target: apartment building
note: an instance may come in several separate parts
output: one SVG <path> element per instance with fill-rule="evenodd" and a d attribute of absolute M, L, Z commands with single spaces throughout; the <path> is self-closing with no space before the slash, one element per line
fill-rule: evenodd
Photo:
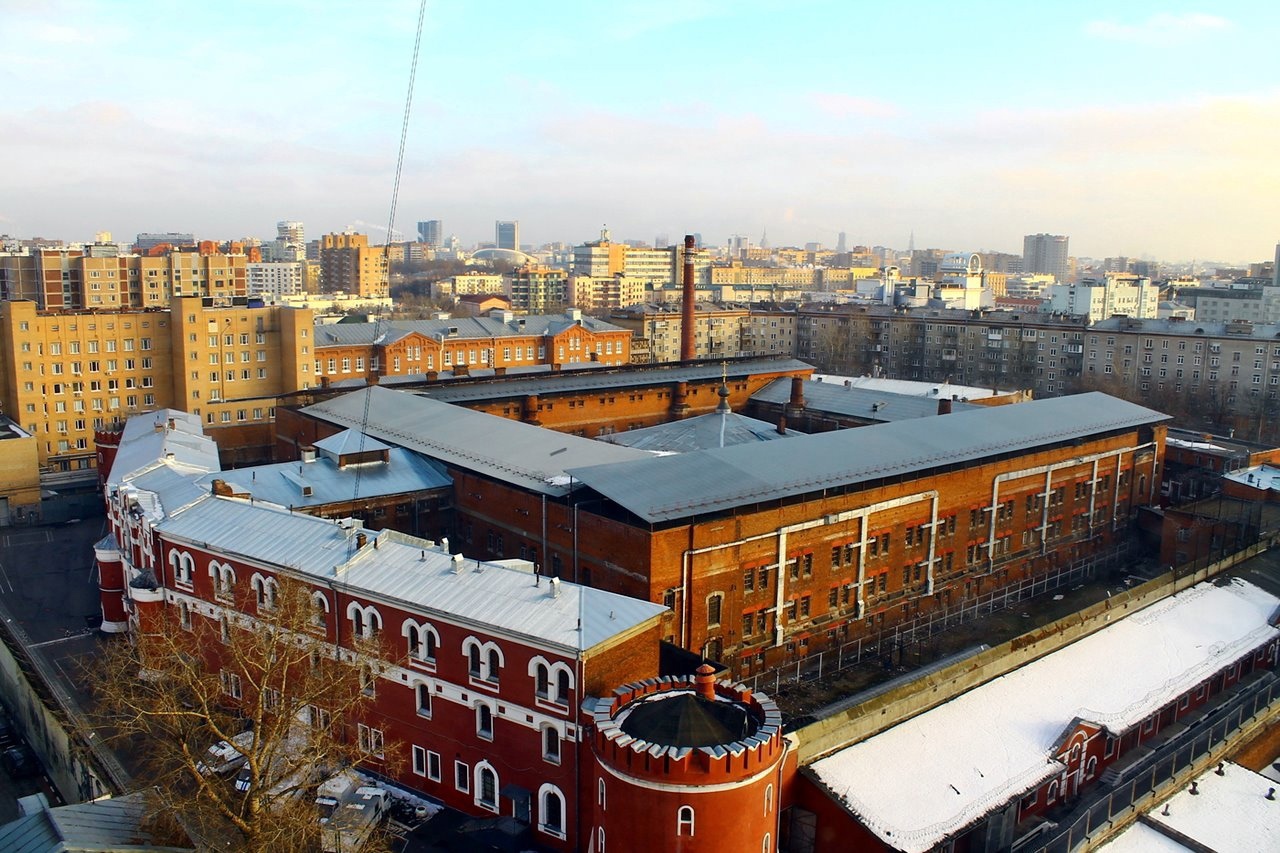
<path fill-rule="evenodd" d="M 332 233 L 321 237 L 319 249 L 319 259 L 321 267 L 321 282 L 324 290 L 330 292 L 339 291 L 366 296 L 388 296 L 387 255 L 383 247 L 369 245 L 368 236 L 364 234 L 348 233 L 337 234 Z"/>
<path fill-rule="evenodd" d="M 1102 280 L 1086 279 L 1080 283 L 1050 285 L 1045 291 L 1045 310 L 1050 312 L 1083 315 L 1090 324 L 1115 316 L 1124 316 L 1142 318 L 1156 318 L 1159 299 L 1159 287 L 1153 284 L 1150 278 L 1124 273 L 1108 273 Z"/>
<path fill-rule="evenodd" d="M 618 326 L 631 330 L 637 337 L 645 340 L 650 362 L 657 363 L 680 361 L 681 352 L 681 308 L 679 304 L 665 303 L 661 304 L 645 303 L 614 312 L 610 316 L 610 321 Z M 695 359 L 733 358 L 740 355 L 743 325 L 750 313 L 747 308 L 726 306 L 710 303 L 700 302 L 695 305 Z"/>
<path fill-rule="evenodd" d="M 1216 323 L 1175 319 L 1143 319 L 1115 318 L 1098 323 L 1086 330 L 1083 375 L 1092 387 L 1107 388 L 1131 398 L 1174 407 L 1179 403 L 1195 412 L 1218 430 L 1240 430 L 1245 438 L 1271 437 L 1271 422 L 1280 411 L 1280 325 L 1239 321 Z"/>
<path fill-rule="evenodd" d="M 645 282 L 640 279 L 619 274 L 606 276 L 572 275 L 568 278 L 567 289 L 567 302 L 574 307 L 587 311 L 625 308 L 643 302 L 645 298 Z"/>
<path fill-rule="evenodd" d="M 802 306 L 797 313 L 797 356 L 831 372 L 1004 388 L 1033 389 L 1038 397 L 1073 392 L 1080 378 L 1086 322 L 1083 317 L 1035 313 L 972 311 L 953 309 L 899 309 L 884 305 L 814 305 Z"/>
<path fill-rule="evenodd" d="M 514 309 L 532 314 L 542 314 L 562 310 L 569 303 L 567 277 L 563 270 L 535 264 L 527 264 L 513 271 L 509 278 L 507 293 Z"/>
<path fill-rule="evenodd" d="M 112 311 L 40 311 L 32 301 L 0 301 L 0 396 L 6 413 L 37 440 L 38 463 L 47 473 L 91 471 L 95 463 L 93 429 L 133 413 L 164 407 L 180 408 L 202 417 L 210 428 L 235 424 L 269 426 L 277 396 L 312 383 L 312 318 L 310 310 L 272 307 L 250 308 L 243 297 L 224 307 L 215 307 L 213 299 L 189 296 L 172 298 L 169 310 L 127 309 Z"/>
<path fill-rule="evenodd" d="M 166 308 L 173 296 L 202 296 L 225 300 L 247 294 L 247 267 L 250 257 L 239 244 L 229 244 L 225 250 L 210 241 L 181 249 L 160 248 L 153 254 L 121 255 L 94 245 L 78 248 L 41 249 L 25 252 L 0 254 L 0 300 L 28 300 L 40 310 L 112 310 L 128 308 Z"/>

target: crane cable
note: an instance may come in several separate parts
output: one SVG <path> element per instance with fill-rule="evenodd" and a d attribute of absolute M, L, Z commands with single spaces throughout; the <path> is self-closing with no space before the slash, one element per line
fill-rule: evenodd
<path fill-rule="evenodd" d="M 382 276 L 385 293 L 389 297 L 390 252 L 402 173 L 422 34 L 427 0 L 420 0 L 412 57 L 411 61 L 395 170 L 389 210 Z M 366 381 L 365 395 L 357 459 L 363 459 L 373 386 Z M 359 498 L 362 467 L 362 461 L 357 463 L 352 500 L 352 512 Z M 373 330 L 373 345 L 376 349 L 381 316 L 380 312 L 376 317 Z"/>

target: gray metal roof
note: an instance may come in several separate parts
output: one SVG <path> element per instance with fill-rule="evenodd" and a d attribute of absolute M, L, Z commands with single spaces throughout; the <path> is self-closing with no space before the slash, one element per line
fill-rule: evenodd
<path fill-rule="evenodd" d="M 255 500 L 267 501 L 283 507 L 305 508 L 353 500 L 357 497 L 355 481 L 359 478 L 359 498 L 370 498 L 449 487 L 453 481 L 432 462 L 402 448 L 390 448 L 388 462 L 370 462 L 339 467 L 334 458 L 319 455 L 314 461 L 279 463 L 207 474 L 197 480 L 208 492 L 213 479 L 220 479 L 232 486 L 237 494 L 252 495 Z M 369 439 L 370 445 L 379 444 L 375 439 Z"/>
<path fill-rule="evenodd" d="M 845 386 L 837 383 L 807 381 L 803 386 L 806 409 L 879 422 L 888 422 L 938 415 L 938 398 L 900 394 Z M 752 396 L 752 401 L 784 405 L 790 400 L 791 380 L 784 377 L 776 380 Z M 981 408 L 977 405 L 957 400 L 953 402 L 953 412 Z"/>
<path fill-rule="evenodd" d="M 461 403 L 469 401 L 547 393 L 567 394 L 606 391 L 610 389 L 664 385 L 679 381 L 702 381 L 720 379 L 724 374 L 730 379 L 740 379 L 765 371 L 811 371 L 813 366 L 796 359 L 752 359 L 725 363 L 709 362 L 688 366 L 672 365 L 636 368 L 614 368 L 596 373 L 548 375 L 515 379 L 502 378 L 480 383 L 425 388 L 414 393 L 440 401 Z"/>
<path fill-rule="evenodd" d="M 807 436 L 805 440 L 749 445 L 615 464 L 569 469 L 568 474 L 651 524 L 746 505 L 950 465 L 1165 420 L 1167 415 L 1097 392 L 976 410 Z"/>
<path fill-rule="evenodd" d="M 430 542 L 390 531 L 378 532 L 238 499 L 210 496 L 159 525 L 165 536 L 194 543 L 218 553 L 285 568 L 340 587 L 356 595 L 402 603 L 415 612 L 490 627 L 513 636 L 527 638 L 575 652 L 586 650 L 659 616 L 665 609 L 660 605 L 571 583 L 560 583 L 557 596 L 549 578 L 536 578 L 532 572 L 454 556 Z M 356 537 L 363 532 L 367 544 L 358 549 Z M 385 630 L 398 631 L 399 625 L 384 625 Z"/>
<path fill-rule="evenodd" d="M 415 332 L 438 340 L 505 337 L 536 335 L 555 335 L 577 324 L 593 332 L 608 332 L 625 331 L 620 327 L 586 315 L 578 319 L 567 314 L 517 316 L 508 322 L 492 317 L 461 317 L 444 320 L 384 320 L 373 323 L 332 324 L 317 326 L 315 333 L 315 345 L 319 350 L 329 346 L 363 345 L 391 343 Z"/>
<path fill-rule="evenodd" d="M 714 412 L 709 414 L 641 429 L 601 436 L 596 440 L 652 452 L 681 453 L 802 436 L 802 433 L 790 432 L 780 434 L 774 424 L 730 412 Z"/>
<path fill-rule="evenodd" d="M 132 417 L 126 422 L 114 461 L 106 479 L 107 491 L 119 487 L 126 479 L 136 476 L 146 469 L 164 464 L 166 459 L 188 466 L 193 470 L 217 471 L 220 465 L 216 444 L 204 435 L 199 416 L 167 409 Z"/>
<path fill-rule="evenodd" d="M 144 793 L 139 793 L 93 802 L 57 807 L 22 817 L 0 827 L 0 849 L 10 853 L 76 853 L 80 851 L 172 851 L 192 848 L 161 847 L 152 843 L 152 835 L 142 827 L 149 812 Z"/>
<path fill-rule="evenodd" d="M 388 445 L 362 433 L 357 430 L 346 430 L 316 441 L 314 446 L 320 451 L 337 458 L 346 455 L 363 453 L 390 449 Z"/>
<path fill-rule="evenodd" d="M 570 490 L 566 468 L 643 459 L 650 454 L 553 431 L 411 394 L 374 386 L 307 407 L 302 411 L 310 416 L 347 427 L 361 427 L 369 435 L 436 460 L 550 495 L 564 495 Z"/>

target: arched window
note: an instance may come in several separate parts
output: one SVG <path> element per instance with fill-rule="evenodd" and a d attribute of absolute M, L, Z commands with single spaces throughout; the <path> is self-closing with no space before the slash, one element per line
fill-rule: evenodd
<path fill-rule="evenodd" d="M 543 727 L 543 755 L 545 760 L 552 763 L 559 764 L 561 759 L 561 737 L 559 732 L 554 725 L 548 725 Z"/>
<path fill-rule="evenodd" d="M 568 704 L 571 691 L 571 675 L 567 668 L 562 668 L 557 672 L 556 693 L 556 701 L 560 704 Z"/>
<path fill-rule="evenodd" d="M 765 789 L 764 804 L 764 813 L 767 817 L 772 811 L 773 805 L 773 797 L 774 789 L 772 784 L 768 784 Z"/>
<path fill-rule="evenodd" d="M 476 727 L 477 735 L 482 738 L 488 740 L 492 740 L 494 736 L 492 711 L 488 705 L 483 703 L 476 704 Z"/>
<path fill-rule="evenodd" d="M 565 810 L 563 793 L 555 786 L 548 783 L 541 786 L 539 793 L 539 829 L 558 838 L 565 838 Z"/>
<path fill-rule="evenodd" d="M 463 650 L 467 657 L 469 675 L 473 682 L 479 681 L 487 688 L 493 688 L 498 685 L 501 668 L 504 663 L 502 652 L 496 643 L 491 641 L 482 643 L 476 637 L 468 637 L 463 643 Z"/>
<path fill-rule="evenodd" d="M 327 624 L 327 615 L 329 611 L 329 603 L 327 598 L 320 592 L 315 592 L 312 596 L 311 603 L 312 607 L 311 620 L 312 626 L 316 628 L 325 628 Z"/>
<path fill-rule="evenodd" d="M 598 853 L 604 853 L 605 849 L 605 827 L 598 827 L 597 840 L 598 841 L 597 848 Z"/>
<path fill-rule="evenodd" d="M 474 678 L 481 678 L 481 651 L 478 643 L 474 643 L 468 647 L 468 655 L 469 675 Z"/>
<path fill-rule="evenodd" d="M 170 563 L 173 569 L 175 582 L 188 587 L 192 586 L 192 576 L 195 566 L 194 560 L 189 553 L 172 549 L 170 553 Z"/>
<path fill-rule="evenodd" d="M 601 810 L 606 812 L 607 808 L 606 786 L 604 778 L 600 777 L 598 780 L 597 791 L 597 803 Z"/>
<path fill-rule="evenodd" d="M 693 837 L 695 833 L 695 815 L 693 807 L 688 805 L 683 805 L 678 808 L 677 813 L 677 836 L 688 836 Z"/>
<path fill-rule="evenodd" d="M 496 771 L 486 762 L 481 762 L 476 766 L 475 801 L 477 805 L 494 811 L 498 811 L 498 785 Z"/>
<path fill-rule="evenodd" d="M 770 833 L 766 833 L 763 840 L 762 847 L 762 853 L 772 853 L 772 842 Z"/>
<path fill-rule="evenodd" d="M 494 682 L 498 681 L 501 665 L 501 658 L 499 653 L 496 648 L 490 648 L 487 658 L 488 668 L 486 675 L 487 680 Z"/>
<path fill-rule="evenodd" d="M 431 688 L 429 684 L 425 683 L 418 683 L 415 688 L 416 700 L 416 714 L 428 717 L 431 715 Z"/>
<path fill-rule="evenodd" d="M 274 608 L 278 586 L 274 579 L 255 573 L 250 581 L 255 594 L 256 607 L 260 610 L 269 610 Z"/>
<path fill-rule="evenodd" d="M 192 619 L 191 608 L 188 602 L 184 601 L 180 601 L 178 606 L 181 628 L 185 630 L 192 630 Z"/>
<path fill-rule="evenodd" d="M 223 643 L 228 643 L 230 640 L 231 631 L 229 618 L 225 615 L 220 617 L 220 638 Z"/>
<path fill-rule="evenodd" d="M 1092 779 L 1094 777 L 1098 760 L 1096 756 L 1091 756 L 1086 763 L 1085 777 L 1088 779 Z"/>
<path fill-rule="evenodd" d="M 1056 780 L 1049 785 L 1047 792 L 1046 803 L 1051 803 L 1057 799 L 1059 784 Z"/>
<path fill-rule="evenodd" d="M 215 597 L 222 600 L 229 600 L 233 597 L 236 578 L 234 571 L 230 565 L 211 560 L 209 566 L 209 573 L 214 582 Z"/>
<path fill-rule="evenodd" d="M 535 687 L 536 695 L 541 698 L 550 698 L 550 672 L 549 668 L 546 664 L 540 663 L 536 666 L 535 681 Z"/>
<path fill-rule="evenodd" d="M 439 640 L 434 627 L 429 624 L 419 624 L 411 619 L 406 619 L 402 626 L 402 633 L 406 638 L 408 654 L 411 662 L 434 664 Z"/>
<path fill-rule="evenodd" d="M 352 624 L 353 636 L 366 639 L 372 639 L 380 633 L 382 626 L 380 615 L 375 607 L 371 606 L 363 607 L 358 603 L 353 601 L 348 605 L 347 614 Z"/>

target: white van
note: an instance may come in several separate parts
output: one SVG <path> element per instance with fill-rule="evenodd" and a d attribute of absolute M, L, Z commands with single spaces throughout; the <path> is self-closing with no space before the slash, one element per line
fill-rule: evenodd
<path fill-rule="evenodd" d="M 209 747 L 197 763 L 197 771 L 203 775 L 228 776 L 245 764 L 245 758 L 241 750 L 247 750 L 253 743 L 254 732 L 250 730 L 233 737 L 230 742 L 223 740 Z"/>
<path fill-rule="evenodd" d="M 322 783 L 318 789 L 316 800 L 322 836 L 322 850 L 326 853 L 352 853 L 361 849 L 374 829 L 379 825 L 388 805 L 388 791 L 378 786 L 365 784 L 352 770 L 345 770 Z"/>

